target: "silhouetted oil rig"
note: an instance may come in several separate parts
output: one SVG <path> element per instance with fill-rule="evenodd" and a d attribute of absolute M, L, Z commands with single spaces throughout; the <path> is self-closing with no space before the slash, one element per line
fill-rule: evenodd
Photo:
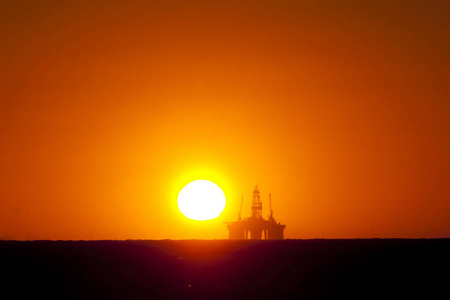
<path fill-rule="evenodd" d="M 284 230 L 286 226 L 279 222 L 277 223 L 273 217 L 273 212 L 271 202 L 271 196 L 269 193 L 269 198 L 270 214 L 267 220 L 262 217 L 262 204 L 259 191 L 256 185 L 253 193 L 253 197 L 251 209 L 251 216 L 244 219 L 241 218 L 243 201 L 243 197 L 242 197 L 240 209 L 238 216 L 238 220 L 234 222 L 226 222 L 229 233 L 229 239 L 252 239 L 259 240 L 263 238 L 266 239 L 284 239 Z"/>

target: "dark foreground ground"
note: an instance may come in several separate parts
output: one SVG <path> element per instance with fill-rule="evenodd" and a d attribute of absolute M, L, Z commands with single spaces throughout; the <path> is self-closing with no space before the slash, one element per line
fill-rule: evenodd
<path fill-rule="evenodd" d="M 194 240 L 178 241 L 34 241 L 28 242 L 6 241 L 0 242 L 0 264 L 1 285 L 0 298 L 5 299 L 206 299 L 393 299 L 404 299 L 420 296 L 426 299 L 450 299 L 450 239 L 416 240 L 394 239 L 355 240 L 300 240 L 266 241 Z"/>

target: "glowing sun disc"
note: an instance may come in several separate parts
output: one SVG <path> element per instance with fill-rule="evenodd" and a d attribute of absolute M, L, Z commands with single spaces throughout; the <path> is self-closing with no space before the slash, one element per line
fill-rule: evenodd
<path fill-rule="evenodd" d="M 221 214 L 225 207 L 226 201 L 225 196 L 221 188 L 211 181 L 205 180 L 196 180 L 186 185 L 180 192 L 178 196 L 178 207 L 183 215 L 190 219 L 202 221 L 216 218 Z"/>

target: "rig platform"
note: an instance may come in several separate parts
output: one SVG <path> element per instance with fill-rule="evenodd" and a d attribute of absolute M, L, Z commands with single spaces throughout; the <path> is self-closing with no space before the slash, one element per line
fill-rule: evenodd
<path fill-rule="evenodd" d="M 229 239 L 250 239 L 254 240 L 267 239 L 284 239 L 284 229 L 287 226 L 279 222 L 277 223 L 273 216 L 273 212 L 271 204 L 271 196 L 269 193 L 269 198 L 270 214 L 267 220 L 262 217 L 262 202 L 260 197 L 260 193 L 256 185 L 253 193 L 253 197 L 251 209 L 251 216 L 243 219 L 241 218 L 243 199 L 242 197 L 240 211 L 238 215 L 238 220 L 233 222 L 226 222 L 229 233 Z"/>

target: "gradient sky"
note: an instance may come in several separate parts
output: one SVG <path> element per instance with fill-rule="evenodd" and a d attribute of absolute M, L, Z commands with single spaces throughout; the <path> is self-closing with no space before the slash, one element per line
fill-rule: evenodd
<path fill-rule="evenodd" d="M 286 238 L 450 237 L 450 1 L 218 1 L 1 1 L 0 6 L 0 237 L 17 239 L 153 239 L 228 238 L 225 221 L 236 221 L 241 195 L 245 195 L 243 215 L 249 214 L 252 189 L 257 184 L 261 192 L 265 216 L 269 214 L 267 199 L 271 192 L 275 219 L 287 225 Z M 226 209 L 219 218 L 207 222 L 189 221 L 176 208 L 176 195 L 184 185 L 195 179 L 210 179 L 223 188 L 227 198 Z"/>

